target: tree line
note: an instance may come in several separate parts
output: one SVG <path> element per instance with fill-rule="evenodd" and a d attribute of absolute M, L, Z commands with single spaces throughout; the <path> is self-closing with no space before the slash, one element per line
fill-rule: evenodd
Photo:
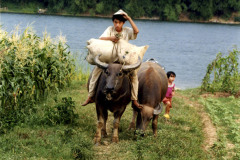
<path fill-rule="evenodd" d="M 33 3 L 42 7 L 47 8 L 49 13 L 66 13 L 75 15 L 78 14 L 89 14 L 93 16 L 97 14 L 102 15 L 110 15 L 115 12 L 120 8 L 124 10 L 131 16 L 134 18 L 147 17 L 159 17 L 160 21 L 161 20 L 177 21 L 181 13 L 187 14 L 190 19 L 195 20 L 201 19 L 203 20 L 207 20 L 214 16 L 221 17 L 227 19 L 231 17 L 232 13 L 240 11 L 240 0 L 6 0 L 2 2 L 2 6 L 9 4 L 17 4 L 21 7 L 30 3 Z"/>

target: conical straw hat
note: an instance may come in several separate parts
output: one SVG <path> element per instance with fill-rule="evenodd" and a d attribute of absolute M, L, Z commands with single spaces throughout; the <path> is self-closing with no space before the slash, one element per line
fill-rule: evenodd
<path fill-rule="evenodd" d="M 115 13 L 113 14 L 116 15 L 125 15 L 123 14 L 128 15 L 128 14 L 121 9 L 119 10 Z"/>

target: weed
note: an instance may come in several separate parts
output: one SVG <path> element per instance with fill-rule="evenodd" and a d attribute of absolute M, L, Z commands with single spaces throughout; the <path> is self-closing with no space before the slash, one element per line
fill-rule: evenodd
<path fill-rule="evenodd" d="M 78 114 L 74 113 L 75 105 L 75 104 L 71 97 L 63 97 L 61 102 L 57 104 L 53 107 L 46 107 L 45 112 L 45 118 L 43 119 L 43 123 L 46 124 L 50 125 L 61 124 L 73 124 L 71 125 L 77 124 L 78 116 Z"/>
<path fill-rule="evenodd" d="M 233 94 L 235 94 L 239 91 L 240 87 L 239 82 L 240 78 L 239 74 L 238 61 L 238 57 L 240 52 L 235 49 L 231 52 L 230 52 L 228 56 L 224 57 L 222 57 L 222 53 L 217 54 L 216 60 L 212 60 L 214 61 L 208 65 L 206 74 L 203 79 L 202 82 L 201 89 L 204 91 L 215 92 L 220 91 L 225 92 L 229 92 Z M 213 78 L 212 82 L 211 78 Z"/>

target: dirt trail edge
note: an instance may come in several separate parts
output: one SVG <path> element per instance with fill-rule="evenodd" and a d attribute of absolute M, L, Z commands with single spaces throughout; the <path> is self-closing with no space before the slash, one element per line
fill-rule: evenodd
<path fill-rule="evenodd" d="M 210 118 L 206 112 L 204 110 L 204 106 L 200 104 L 196 101 L 192 101 L 187 97 L 183 95 L 176 93 L 175 97 L 182 98 L 185 102 L 186 103 L 190 105 L 190 106 L 195 108 L 200 116 L 202 120 L 203 126 L 204 137 L 205 137 L 204 145 L 202 146 L 205 151 L 210 152 L 209 149 L 215 144 L 213 143 L 217 141 L 217 137 L 216 128 L 213 124 Z"/>

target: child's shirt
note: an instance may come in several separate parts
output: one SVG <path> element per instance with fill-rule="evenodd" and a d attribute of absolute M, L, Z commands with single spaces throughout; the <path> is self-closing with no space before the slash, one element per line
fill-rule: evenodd
<path fill-rule="evenodd" d="M 167 98 L 172 98 L 172 91 L 173 91 L 175 87 L 175 83 L 170 84 L 172 85 L 168 85 L 168 89 L 166 95 Z"/>

